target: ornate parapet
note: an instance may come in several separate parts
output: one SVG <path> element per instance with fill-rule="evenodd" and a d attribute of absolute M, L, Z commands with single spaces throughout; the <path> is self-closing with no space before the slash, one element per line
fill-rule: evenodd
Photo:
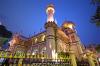
<path fill-rule="evenodd" d="M 49 21 L 45 23 L 45 28 L 47 29 L 49 27 L 57 28 L 57 24 L 53 21 Z"/>

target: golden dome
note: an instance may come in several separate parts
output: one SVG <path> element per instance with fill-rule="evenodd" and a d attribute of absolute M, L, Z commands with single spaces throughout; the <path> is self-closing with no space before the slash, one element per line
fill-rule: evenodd
<path fill-rule="evenodd" d="M 65 21 L 62 25 L 63 28 L 71 28 L 72 29 L 75 25 L 73 22 L 69 21 Z"/>

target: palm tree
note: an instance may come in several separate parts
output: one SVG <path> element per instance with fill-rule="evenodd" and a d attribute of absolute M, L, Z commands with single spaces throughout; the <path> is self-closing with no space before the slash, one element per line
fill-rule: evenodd
<path fill-rule="evenodd" d="M 94 16 L 92 16 L 91 20 L 93 21 L 91 22 L 96 24 L 96 26 L 100 27 L 100 0 L 92 0 L 92 2 L 95 6 L 96 4 L 96 8 L 97 6 L 96 12 Z"/>
<path fill-rule="evenodd" d="M 96 3 L 100 2 L 100 0 L 92 0 L 92 3 Z"/>

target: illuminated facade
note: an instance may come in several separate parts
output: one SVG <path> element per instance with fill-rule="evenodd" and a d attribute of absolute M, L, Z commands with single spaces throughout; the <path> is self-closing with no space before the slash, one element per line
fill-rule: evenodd
<path fill-rule="evenodd" d="M 51 3 L 46 9 L 47 17 L 47 21 L 44 26 L 45 27 L 45 31 L 42 31 L 42 32 L 35 35 L 29 38 L 26 38 L 18 34 L 15 34 L 12 39 L 9 43 L 10 43 L 9 51 L 13 53 L 25 53 L 27 55 L 36 55 L 40 54 L 45 55 L 47 56 L 44 58 L 54 59 L 58 59 L 58 54 L 61 53 L 68 53 L 72 59 L 73 66 L 76 66 L 76 64 L 75 60 L 77 59 L 79 60 L 88 58 L 87 59 L 89 60 L 90 64 L 93 64 L 90 66 L 95 66 L 93 62 L 93 61 L 95 58 L 96 60 L 95 55 L 94 53 L 91 58 L 91 56 L 88 56 L 93 52 L 89 52 L 91 51 L 85 49 L 80 40 L 75 29 L 75 24 L 73 22 L 69 21 L 64 21 L 64 22 L 61 27 L 58 27 L 56 23 L 55 24 L 54 16 L 55 10 L 53 5 Z"/>

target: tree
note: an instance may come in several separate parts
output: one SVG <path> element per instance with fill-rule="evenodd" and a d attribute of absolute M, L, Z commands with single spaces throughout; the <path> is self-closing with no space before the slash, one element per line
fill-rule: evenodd
<path fill-rule="evenodd" d="M 9 38 L 11 38 L 12 34 L 12 32 L 7 30 L 6 27 L 1 24 L 0 27 L 0 48 L 5 44 L 7 43 Z"/>
<path fill-rule="evenodd" d="M 12 33 L 6 29 L 6 27 L 2 25 L 0 25 L 0 37 L 9 38 L 12 36 Z"/>
<path fill-rule="evenodd" d="M 96 26 L 100 27 L 100 0 L 92 0 L 92 2 L 95 6 L 96 4 L 96 8 L 97 6 L 96 12 L 94 16 L 92 16 L 91 20 L 93 21 L 91 22 L 96 24 Z"/>

